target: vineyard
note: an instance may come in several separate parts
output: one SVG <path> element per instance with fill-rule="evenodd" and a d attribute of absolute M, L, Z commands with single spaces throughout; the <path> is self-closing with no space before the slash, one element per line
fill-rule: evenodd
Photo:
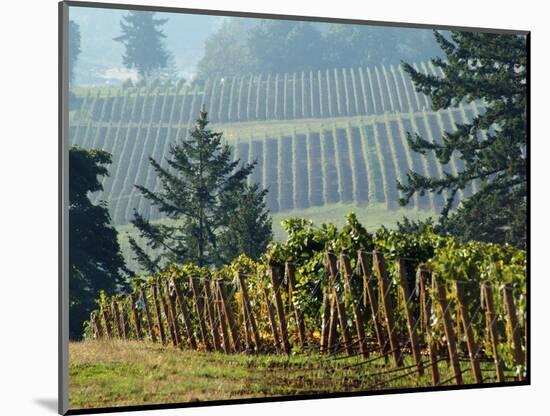
<path fill-rule="evenodd" d="M 134 185 L 139 184 L 155 190 L 160 186 L 148 163 L 149 156 L 159 161 L 167 154 L 170 144 L 184 136 L 204 104 L 215 130 L 223 131 L 225 139 L 233 146 L 235 158 L 250 162 L 256 160 L 257 166 L 251 180 L 269 189 L 267 204 L 272 212 L 282 212 L 334 203 L 355 203 L 361 205 L 384 203 L 390 210 L 397 207 L 396 179 L 404 180 L 408 169 L 430 176 L 442 176 L 445 172 L 456 173 L 464 167 L 456 154 L 444 168 L 437 163 L 433 154 L 424 157 L 410 151 L 406 139 L 406 132 L 414 132 L 429 140 L 439 142 L 444 131 L 453 131 L 455 125 L 469 122 L 483 110 L 479 103 L 464 103 L 456 108 L 433 112 L 428 98 L 416 92 L 410 79 L 399 66 L 368 68 L 347 68 L 289 74 L 253 75 L 234 78 L 219 78 L 191 85 L 173 84 L 77 91 L 81 105 L 70 116 L 70 142 L 86 148 L 101 148 L 113 154 L 110 177 L 104 179 L 104 191 L 93 197 L 106 200 L 115 225 L 128 223 L 135 208 L 151 220 L 160 218 L 158 211 L 136 192 Z M 444 193 L 416 197 L 409 205 L 419 210 L 439 210 L 445 197 Z M 424 72 L 441 75 L 431 64 L 422 63 L 415 66 Z M 466 188 L 458 194 L 459 199 L 468 196 L 477 187 L 474 182 L 474 189 Z"/>
<path fill-rule="evenodd" d="M 356 357 L 346 368 L 353 373 L 374 362 L 384 364 L 378 373 L 369 375 L 370 384 L 364 390 L 383 389 L 400 380 L 411 386 L 424 385 L 422 379 L 434 386 L 453 384 L 502 382 L 525 379 L 527 375 L 526 252 L 506 246 L 476 242 L 460 243 L 452 237 L 440 237 L 430 230 L 415 234 L 403 234 L 383 228 L 371 235 L 351 213 L 340 231 L 330 224 L 315 225 L 309 221 L 291 218 L 284 223 L 289 236 L 285 243 L 272 243 L 259 263 L 242 257 L 219 269 L 206 269 L 191 265 L 173 265 L 148 279 L 134 278 L 130 292 L 109 297 L 102 293 L 86 327 L 86 337 L 135 340 L 186 350 L 213 351 L 224 354 L 317 354 L 322 362 L 333 363 Z M 293 372 L 307 372 L 308 368 L 294 368 Z"/>

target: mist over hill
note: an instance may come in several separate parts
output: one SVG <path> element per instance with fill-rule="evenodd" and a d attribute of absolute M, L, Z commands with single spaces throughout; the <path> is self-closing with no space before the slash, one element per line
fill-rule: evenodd
<path fill-rule="evenodd" d="M 216 76 L 238 76 L 251 74 L 316 70 L 339 67 L 386 65 L 390 64 L 397 65 L 402 61 L 411 62 L 425 61 L 435 56 L 441 56 L 441 50 L 435 41 L 431 30 L 362 25 L 334 24 L 323 22 L 306 22 L 270 19 L 243 18 L 172 13 L 156 13 L 155 18 L 167 20 L 159 29 L 164 33 L 163 43 L 170 56 L 167 71 L 167 78 L 204 79 Z M 76 61 L 73 86 L 116 85 L 128 79 L 138 80 L 137 72 L 124 68 L 122 60 L 125 46 L 113 39 L 121 34 L 120 20 L 129 12 L 123 10 L 70 7 L 70 19 L 78 25 L 80 32 L 80 53 Z"/>
<path fill-rule="evenodd" d="M 124 74 L 122 60 L 124 46 L 112 39 L 120 34 L 120 19 L 128 12 L 123 10 L 76 7 L 70 7 L 70 19 L 79 25 L 81 36 L 81 50 L 75 70 L 75 85 L 98 85 L 117 82 L 116 77 L 129 77 L 128 73 Z M 157 13 L 157 17 L 169 19 L 163 29 L 166 35 L 166 46 L 173 56 L 177 75 L 187 78 L 194 72 L 197 63 L 204 54 L 204 41 L 219 28 L 225 17 L 168 13 Z"/>

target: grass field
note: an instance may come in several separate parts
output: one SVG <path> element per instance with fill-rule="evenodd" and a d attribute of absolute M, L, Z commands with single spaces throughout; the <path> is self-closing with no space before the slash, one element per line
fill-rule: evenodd
<path fill-rule="evenodd" d="M 389 228 L 395 228 L 397 221 L 401 221 L 405 216 L 411 219 L 426 219 L 431 216 L 437 218 L 438 214 L 432 211 L 422 211 L 412 208 L 402 208 L 393 210 L 389 210 L 386 205 L 381 203 L 375 204 L 364 205 L 338 203 L 316 207 L 298 210 L 294 210 L 290 212 L 277 212 L 272 215 L 273 221 L 274 240 L 282 241 L 286 239 L 286 235 L 281 225 L 281 221 L 291 216 L 304 218 L 312 220 L 316 225 L 329 222 L 334 224 L 339 227 L 345 224 L 345 217 L 349 212 L 354 212 L 361 223 L 370 231 L 374 231 L 383 225 Z"/>
<path fill-rule="evenodd" d="M 289 211 L 279 212 L 272 214 L 274 239 L 278 241 L 284 241 L 286 238 L 286 233 L 281 225 L 281 221 L 292 216 L 310 219 L 317 225 L 324 223 L 330 222 L 340 227 L 345 223 L 345 215 L 353 211 L 357 216 L 360 222 L 370 231 L 374 231 L 383 225 L 389 228 L 395 228 L 397 221 L 402 220 L 404 216 L 413 219 L 425 219 L 431 216 L 437 218 L 438 214 L 432 211 L 422 211 L 412 208 L 402 208 L 393 210 L 389 210 L 385 204 L 381 203 L 363 206 L 353 203 L 349 204 L 339 203 L 303 209 L 296 209 Z M 132 236 L 141 242 L 131 224 L 116 226 L 118 232 L 120 246 L 127 265 L 132 270 L 139 270 L 138 264 L 132 259 L 133 255 L 127 237 Z M 167 222 L 167 220 L 157 220 L 161 222 Z"/>
<path fill-rule="evenodd" d="M 379 374 L 392 368 L 391 362 L 385 365 L 383 359 L 365 364 L 356 365 L 365 359 L 361 357 L 335 357 L 299 354 L 289 356 L 281 355 L 230 355 L 192 351 L 183 351 L 154 344 L 134 341 L 85 341 L 70 343 L 69 396 L 71 409 L 165 403 L 253 398 L 361 391 L 372 389 L 431 386 L 429 371 L 422 377 L 407 376 L 391 381 L 400 375 L 411 372 L 411 368 L 385 374 Z M 451 377 L 450 369 L 445 362 L 440 362 L 441 381 Z M 473 383 L 467 371 L 464 376 L 466 383 Z M 410 357 L 405 358 L 405 367 L 411 365 Z M 463 363 L 465 370 L 468 363 Z"/>

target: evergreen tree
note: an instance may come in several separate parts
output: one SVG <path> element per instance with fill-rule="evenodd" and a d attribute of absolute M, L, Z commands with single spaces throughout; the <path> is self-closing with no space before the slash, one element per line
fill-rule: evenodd
<path fill-rule="evenodd" d="M 110 217 L 104 202 L 94 206 L 89 198 L 89 194 L 103 190 L 99 177 L 109 175 L 105 165 L 111 164 L 111 154 L 101 150 L 86 150 L 72 146 L 69 151 L 69 311 L 69 335 L 72 340 L 82 338 L 83 322 L 89 318 L 89 313 L 98 305 L 94 303 L 101 289 L 110 295 L 124 285 L 124 275 L 126 271 L 117 238 L 116 230 L 110 225 Z"/>
<path fill-rule="evenodd" d="M 262 203 L 265 193 L 256 187 L 248 188 L 245 183 L 257 163 L 239 165 L 239 160 L 231 161 L 231 151 L 229 145 L 222 143 L 222 134 L 208 129 L 207 111 L 202 109 L 194 127 L 187 136 L 170 147 L 169 156 L 166 160 L 168 167 L 164 169 L 152 156 L 149 160 L 161 183 L 162 189 L 156 192 L 141 186 L 136 186 L 143 196 L 171 221 L 167 223 L 152 223 L 135 210 L 132 222 L 150 250 L 142 248 L 133 237 L 129 239 L 137 262 L 150 273 L 156 272 L 169 262 L 182 263 L 192 262 L 201 266 L 219 265 L 233 258 L 237 252 L 228 249 L 226 244 L 220 246 L 220 241 L 227 241 L 230 235 L 239 239 L 239 249 L 247 250 L 251 240 L 261 245 L 256 248 L 263 251 L 267 237 L 272 235 Z M 248 199 L 259 208 L 252 214 L 253 210 L 247 203 Z M 157 251 L 158 255 L 148 254 L 152 250 Z M 250 217 L 258 214 L 256 220 Z M 240 220 L 243 226 L 237 225 Z"/>
<path fill-rule="evenodd" d="M 229 199 L 225 204 L 230 208 L 226 213 L 226 226 L 220 236 L 220 250 L 224 255 L 226 262 L 242 254 L 257 261 L 265 251 L 266 247 L 273 237 L 272 233 L 271 218 L 266 208 L 265 197 L 267 194 L 267 189 L 260 189 L 258 184 L 252 185 L 244 185 L 242 192 L 230 194 Z"/>
<path fill-rule="evenodd" d="M 161 29 L 168 19 L 155 19 L 154 12 L 130 11 L 123 19 L 120 23 L 122 34 L 113 40 L 120 42 L 125 46 L 125 52 L 123 56 L 123 63 L 128 69 L 135 68 L 142 77 L 146 78 L 156 71 L 167 67 L 170 56 L 165 47 L 164 39 L 166 36 Z"/>
<path fill-rule="evenodd" d="M 403 194 L 400 202 L 405 205 L 415 193 L 450 191 L 439 221 L 439 230 L 465 238 L 513 244 L 524 248 L 526 241 L 527 154 L 527 53 L 525 36 L 466 32 L 453 32 L 449 38 L 435 31 L 436 39 L 446 55 L 446 60 L 435 58 L 432 63 L 443 71 L 444 77 L 422 74 L 408 64 L 404 64 L 404 68 L 411 76 L 417 90 L 431 97 L 433 110 L 455 107 L 464 101 L 471 102 L 478 99 L 484 106 L 484 111 L 469 123 L 456 125 L 457 131 L 444 133 L 442 144 L 433 143 L 419 136 L 408 135 L 409 144 L 413 150 L 422 154 L 433 151 L 441 164 L 446 164 L 455 153 L 464 161 L 464 170 L 455 175 L 448 173 L 442 178 L 427 177 L 415 172 L 409 172 L 406 184 L 397 183 Z M 479 190 L 454 211 L 450 211 L 457 192 L 476 180 L 480 183 Z"/>
<path fill-rule="evenodd" d="M 81 52 L 80 46 L 81 42 L 80 28 L 78 24 L 71 20 L 69 22 L 69 38 L 68 36 L 69 44 L 69 49 L 68 53 L 69 63 L 69 84 L 72 85 L 74 78 L 74 68 Z"/>

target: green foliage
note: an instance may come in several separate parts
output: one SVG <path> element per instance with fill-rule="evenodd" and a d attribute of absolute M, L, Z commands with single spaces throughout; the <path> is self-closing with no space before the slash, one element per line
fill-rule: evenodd
<path fill-rule="evenodd" d="M 85 150 L 74 146 L 69 149 L 69 292 L 69 335 L 71 339 L 79 339 L 82 335 L 83 324 L 95 306 L 94 301 L 102 290 L 111 294 L 124 287 L 125 266 L 117 239 L 117 232 L 110 224 L 110 216 L 104 203 L 93 205 L 89 198 L 89 194 L 102 190 L 100 178 L 109 174 L 106 167 L 111 161 L 111 155 L 101 150 Z"/>
<path fill-rule="evenodd" d="M 154 12 L 136 11 L 130 11 L 122 19 L 120 23 L 122 34 L 114 39 L 114 40 L 123 44 L 125 48 L 125 52 L 122 58 L 124 65 L 128 68 L 135 68 L 144 80 L 154 72 L 167 67 L 170 55 L 166 50 L 164 42 L 165 35 L 161 29 L 168 19 L 155 19 Z"/>
<path fill-rule="evenodd" d="M 338 66 L 343 64 L 364 67 L 378 65 L 396 64 L 401 60 L 422 61 L 434 55 L 438 55 L 441 51 L 428 30 L 397 28 L 386 27 L 342 24 L 331 24 L 325 37 L 326 51 L 326 60 L 329 65 Z"/>
<path fill-rule="evenodd" d="M 216 77 L 242 76 L 250 72 L 254 66 L 251 62 L 253 60 L 246 45 L 246 23 L 241 19 L 225 19 L 217 32 L 210 36 L 206 41 L 204 47 L 204 55 L 197 65 L 197 71 L 200 75 L 201 79 Z"/>
<path fill-rule="evenodd" d="M 448 173 L 442 178 L 429 177 L 413 171 L 409 173 L 405 184 L 398 182 L 398 188 L 404 193 L 400 203 L 406 204 L 415 193 L 448 191 L 449 195 L 439 221 L 442 231 L 461 236 L 465 241 L 472 238 L 484 241 L 504 243 L 508 242 L 522 248 L 526 246 L 527 150 L 527 53 L 525 36 L 482 33 L 478 32 L 452 32 L 450 39 L 435 31 L 436 39 L 445 53 L 446 61 L 440 58 L 432 59 L 433 65 L 441 70 L 444 76 L 427 75 L 417 71 L 409 64 L 404 64 L 404 69 L 412 78 L 417 90 L 429 96 L 434 110 L 459 106 L 462 102 L 483 101 L 485 110 L 469 123 L 456 125 L 456 131 L 444 133 L 442 143 L 431 142 L 417 135 L 407 137 L 412 150 L 424 154 L 434 152 L 439 162 L 444 166 L 455 153 L 464 161 L 464 170 L 455 174 Z M 462 190 L 474 181 L 480 181 L 480 189 L 455 212 L 449 212 L 458 191 Z"/>
<path fill-rule="evenodd" d="M 483 313 L 483 297 L 480 291 L 480 282 L 488 283 L 493 294 L 495 311 L 498 316 L 505 316 L 505 311 L 501 291 L 506 283 L 512 284 L 513 296 L 520 324 L 524 326 L 527 318 L 526 291 L 526 283 L 527 263 L 525 251 L 519 250 L 509 245 L 502 245 L 472 241 L 462 244 L 454 237 L 448 237 L 427 263 L 431 270 L 436 273 L 441 284 L 446 286 L 449 300 L 452 304 L 456 303 L 456 292 L 454 288 L 454 282 L 458 281 L 462 285 L 467 307 L 472 323 L 471 327 L 476 340 L 485 340 L 485 353 L 491 357 L 492 350 L 485 335 L 485 317 Z M 506 329 L 503 322 L 498 322 L 497 326 L 498 336 L 501 340 L 507 338 L 508 342 L 499 344 L 499 356 L 505 360 L 507 368 L 511 368 L 514 360 L 510 343 L 510 339 L 506 334 Z M 458 319 L 455 311 L 451 307 L 453 320 Z M 443 336 L 440 328 L 438 336 Z M 439 318 L 441 319 L 440 311 L 437 311 Z"/>
<path fill-rule="evenodd" d="M 315 329 L 321 326 L 323 294 L 329 283 L 327 254 L 332 253 L 339 261 L 346 255 L 351 265 L 350 287 L 352 295 L 344 287 L 344 279 L 340 270 L 334 281 L 336 290 L 350 317 L 352 304 L 362 302 L 364 277 L 356 256 L 361 253 L 368 276 L 374 277 L 369 281 L 376 294 L 380 291 L 378 268 L 372 265 L 373 250 L 383 256 L 389 284 L 387 293 L 394 308 L 397 333 L 405 336 L 407 329 L 403 311 L 405 302 L 399 289 L 401 265 L 405 267 L 405 277 L 412 296 L 416 297 L 417 271 L 420 266 L 445 289 L 452 323 L 458 325 L 459 320 L 456 290 L 457 283 L 463 287 L 475 341 L 482 346 L 484 355 L 492 354 L 485 327 L 485 314 L 480 293 L 481 283 L 488 283 L 493 293 L 496 317 L 505 316 L 503 300 L 500 292 L 504 284 L 511 283 L 520 325 L 524 327 L 527 318 L 526 299 L 526 253 L 512 246 L 472 241 L 465 243 L 454 237 L 438 235 L 429 224 L 424 229 L 409 233 L 381 228 L 371 235 L 351 212 L 346 217 L 346 223 L 340 230 L 330 223 L 316 226 L 310 221 L 298 218 L 289 218 L 282 223 L 289 235 L 285 243 L 271 243 L 259 262 L 242 255 L 236 258 L 230 263 L 217 269 L 204 267 L 191 263 L 181 265 L 171 264 L 144 281 L 137 279 L 132 285 L 137 294 L 138 285 L 147 286 L 157 282 L 177 283 L 182 288 L 189 310 L 193 310 L 193 296 L 189 287 L 189 280 L 197 277 L 201 286 L 215 280 L 220 280 L 229 294 L 229 306 L 233 311 L 238 327 L 242 328 L 243 318 L 241 311 L 242 294 L 237 276 L 241 275 L 249 296 L 251 309 L 256 319 L 261 339 L 270 339 L 271 333 L 264 295 L 264 289 L 272 289 L 270 273 L 274 272 L 280 280 L 280 295 L 284 304 L 297 306 L 309 330 L 307 335 L 313 344 L 319 343 L 320 335 Z M 446 342 L 442 322 L 442 310 L 435 290 L 430 290 L 429 280 L 427 287 L 432 298 L 431 314 L 428 318 L 434 342 L 443 348 Z M 502 319 L 498 319 L 499 355 L 505 360 L 506 368 L 513 370 L 515 364 L 507 329 Z M 284 273 L 285 263 L 295 269 L 296 285 L 290 298 L 288 289 L 289 283 Z M 414 317 L 420 318 L 419 300 L 414 299 L 410 305 Z M 110 305 L 110 299 L 102 293 L 98 304 Z M 370 309 L 364 308 L 364 322 L 370 322 Z M 198 333 L 198 318 L 192 313 L 192 325 Z M 292 317 L 289 321 L 289 333 L 296 333 Z M 350 320 L 349 327 L 353 337 L 355 329 Z M 371 324 L 365 328 L 373 336 Z M 459 346 L 464 342 L 459 333 Z M 292 337 L 291 342 L 297 345 L 296 338 Z M 384 313 L 379 301 L 380 313 Z"/>
<path fill-rule="evenodd" d="M 397 221 L 397 230 L 401 233 L 411 233 L 422 232 L 426 231 L 430 227 L 436 229 L 433 218 L 430 217 L 426 219 L 422 220 L 416 220 L 403 216 L 403 218 Z"/>
<path fill-rule="evenodd" d="M 242 254 L 256 260 L 260 258 L 267 246 L 273 237 L 271 224 L 272 220 L 266 207 L 265 198 L 268 192 L 267 188 L 262 190 L 257 183 L 251 186 L 244 184 L 241 192 L 236 192 L 228 195 L 228 200 L 224 202 L 226 218 L 224 220 L 226 227 L 219 237 L 219 247 L 226 261 L 230 260 L 237 257 Z"/>
<path fill-rule="evenodd" d="M 322 35 L 314 23 L 278 20 L 261 20 L 256 26 L 252 28 L 248 37 L 247 44 L 251 56 L 257 60 L 257 69 L 263 72 L 290 72 L 298 70 L 308 70 L 317 68 L 320 57 L 324 41 Z"/>

